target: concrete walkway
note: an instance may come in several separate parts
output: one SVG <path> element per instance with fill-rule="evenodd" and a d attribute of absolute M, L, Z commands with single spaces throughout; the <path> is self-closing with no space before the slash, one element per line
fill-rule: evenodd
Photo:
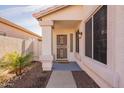
<path fill-rule="evenodd" d="M 53 65 L 52 71 L 53 69 L 53 71 L 47 84 L 46 88 L 77 88 L 75 87 L 82 88 L 96 88 L 100 87 L 93 81 L 95 80 L 91 80 L 93 79 L 89 77 L 88 74 L 87 74 L 83 71 L 81 69 L 77 64 L 76 62 L 63 63 L 59 63 L 55 62 Z"/>
<path fill-rule="evenodd" d="M 76 86 L 77 88 L 76 83 L 72 74 L 72 71 L 81 71 L 81 69 L 77 64 L 76 62 L 63 63 L 59 63 L 55 62 L 53 65 L 52 69 L 53 71 L 48 82 L 47 86 L 45 87 L 50 88 L 76 88 Z"/>
<path fill-rule="evenodd" d="M 76 88 L 77 87 L 74 79 L 71 71 L 53 71 L 51 75 L 50 79 L 46 87 L 47 88 Z"/>

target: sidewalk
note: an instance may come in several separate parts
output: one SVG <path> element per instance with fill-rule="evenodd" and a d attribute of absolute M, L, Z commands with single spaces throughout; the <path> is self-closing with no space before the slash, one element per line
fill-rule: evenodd
<path fill-rule="evenodd" d="M 53 71 L 49 81 L 47 85 L 47 88 L 76 88 L 76 84 L 71 71 Z"/>

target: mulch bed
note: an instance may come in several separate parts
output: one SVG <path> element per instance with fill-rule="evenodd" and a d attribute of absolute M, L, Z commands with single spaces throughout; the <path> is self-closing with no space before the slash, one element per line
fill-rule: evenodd
<path fill-rule="evenodd" d="M 22 74 L 21 76 L 17 77 L 14 79 L 8 82 L 8 84 L 4 87 L 7 88 L 45 88 L 47 84 L 51 74 L 51 71 L 44 71 L 46 72 L 42 71 L 42 64 L 40 62 L 36 62 L 32 64 L 35 65 L 28 71 Z"/>
<path fill-rule="evenodd" d="M 96 82 L 87 75 L 89 74 L 87 74 L 83 71 L 72 71 L 73 76 L 76 82 L 77 88 L 99 88 L 99 86 L 95 83 Z"/>

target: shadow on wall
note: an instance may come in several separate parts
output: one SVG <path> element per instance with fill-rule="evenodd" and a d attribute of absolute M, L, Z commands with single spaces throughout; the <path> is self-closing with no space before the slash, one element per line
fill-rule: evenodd
<path fill-rule="evenodd" d="M 27 54 L 31 53 L 34 54 L 33 47 L 33 39 L 26 39 L 28 40 L 24 40 L 22 44 L 22 52 L 23 54 Z"/>
<path fill-rule="evenodd" d="M 39 45 L 39 41 L 36 39 L 29 38 L 31 39 L 24 40 L 22 46 L 22 50 L 24 54 L 27 54 L 32 53 L 33 55 L 33 60 L 35 61 L 39 61 L 39 54 L 40 56 L 39 52 L 40 54 L 40 49 L 41 49 Z"/>

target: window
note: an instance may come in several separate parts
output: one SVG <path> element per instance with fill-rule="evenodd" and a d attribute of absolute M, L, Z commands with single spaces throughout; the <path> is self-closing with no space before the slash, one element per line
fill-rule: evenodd
<path fill-rule="evenodd" d="M 107 51 L 107 13 L 106 9 L 107 11 L 107 6 L 103 6 L 94 16 L 93 19 L 94 17 L 93 21 L 94 19 L 93 23 L 95 24 L 93 25 L 94 31 L 94 39 L 93 37 L 94 43 L 94 57 L 93 55 L 94 59 L 106 64 L 107 59 L 106 61 Z"/>
<path fill-rule="evenodd" d="M 85 33 L 85 55 L 92 58 L 92 18 L 86 23 L 85 28 L 86 32 Z"/>
<path fill-rule="evenodd" d="M 70 52 L 73 52 L 73 34 L 71 32 L 70 37 Z"/>
<path fill-rule="evenodd" d="M 76 33 L 76 52 L 79 53 L 79 36 L 78 38 L 79 29 Z"/>
<path fill-rule="evenodd" d="M 88 20 L 85 25 L 85 32 L 86 30 L 85 35 L 85 55 L 94 59 L 102 63 L 107 64 L 107 6 L 105 5 L 101 7 L 91 18 L 91 19 Z M 93 54 L 92 52 L 93 50 Z"/>

